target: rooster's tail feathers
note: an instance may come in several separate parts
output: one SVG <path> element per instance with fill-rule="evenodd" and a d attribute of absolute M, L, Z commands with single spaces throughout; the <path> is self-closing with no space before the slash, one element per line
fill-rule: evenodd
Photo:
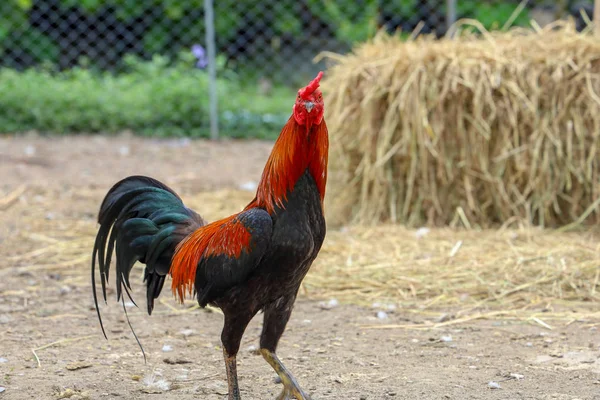
<path fill-rule="evenodd" d="M 199 215 L 186 207 L 174 191 L 162 183 L 152 178 L 141 176 L 133 176 L 120 181 L 112 187 L 103 200 L 98 217 L 100 227 L 96 237 L 92 260 L 92 282 L 94 286 L 94 299 L 98 308 L 95 284 L 95 266 L 97 260 L 100 273 L 103 298 L 106 302 L 106 288 L 113 251 L 116 253 L 116 283 L 117 299 L 122 301 L 123 288 L 133 303 L 130 292 L 130 271 L 137 260 L 146 264 L 144 279 L 147 285 L 148 314 L 152 312 L 154 300 L 160 293 L 169 270 L 172 257 L 176 247 L 187 235 L 205 223 Z"/>

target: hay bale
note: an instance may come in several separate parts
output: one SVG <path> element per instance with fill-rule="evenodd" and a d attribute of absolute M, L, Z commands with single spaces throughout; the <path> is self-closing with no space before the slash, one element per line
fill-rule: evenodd
<path fill-rule="evenodd" d="M 424 35 L 411 42 L 380 34 L 371 42 L 362 44 L 347 56 L 326 55 L 337 63 L 330 69 L 324 82 L 331 139 L 331 173 L 328 212 L 332 222 L 373 223 L 383 221 L 398 222 L 414 226 L 422 224 L 484 226 L 515 222 L 545 226 L 557 226 L 577 221 L 581 216 L 594 215 L 588 221 L 598 222 L 599 175 L 600 166 L 596 159 L 600 143 L 600 41 L 587 32 L 577 33 L 570 23 L 556 23 L 541 29 L 515 29 L 505 32 L 475 34 L 463 32 L 453 39 L 435 40 Z"/>

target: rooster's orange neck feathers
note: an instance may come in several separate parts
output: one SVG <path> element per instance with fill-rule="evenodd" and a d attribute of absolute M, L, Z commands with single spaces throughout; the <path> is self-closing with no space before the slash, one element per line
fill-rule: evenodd
<path fill-rule="evenodd" d="M 328 134 L 326 124 L 323 119 L 318 125 L 307 126 L 298 124 L 292 115 L 283 128 L 268 159 L 258 186 L 256 197 L 246 208 L 261 207 L 273 215 L 276 207 L 284 208 L 288 192 L 292 191 L 296 183 L 308 169 L 316 183 L 322 202 L 324 198 L 327 176 L 328 152 Z"/>

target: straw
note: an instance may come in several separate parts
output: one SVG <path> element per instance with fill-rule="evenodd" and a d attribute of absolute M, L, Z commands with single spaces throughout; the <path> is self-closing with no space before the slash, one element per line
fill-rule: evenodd
<path fill-rule="evenodd" d="M 599 223 L 600 164 L 596 162 L 600 138 L 600 43 L 588 30 L 578 34 L 571 23 L 557 22 L 544 28 L 517 28 L 504 32 L 486 32 L 474 20 L 457 22 L 455 37 L 436 40 L 427 34 L 408 42 L 381 33 L 371 42 L 360 45 L 346 56 L 323 54 L 333 62 L 322 84 L 327 108 L 326 116 L 331 137 L 330 180 L 327 208 L 333 224 L 397 222 L 413 226 L 494 227 L 509 221 L 548 227 Z"/>

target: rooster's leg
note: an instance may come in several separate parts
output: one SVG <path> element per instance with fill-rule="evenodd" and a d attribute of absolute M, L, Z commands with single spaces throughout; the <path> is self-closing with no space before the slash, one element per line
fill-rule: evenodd
<path fill-rule="evenodd" d="M 229 400 L 239 400 L 241 399 L 239 390 L 237 374 L 236 361 L 236 356 L 227 354 L 225 347 L 223 350 L 228 382 L 229 394 Z"/>
<path fill-rule="evenodd" d="M 295 295 L 283 298 L 264 308 L 264 323 L 260 341 L 261 353 L 265 359 L 277 373 L 281 380 L 284 388 L 277 400 L 290 400 L 294 399 L 301 400 L 310 400 L 310 397 L 301 389 L 296 380 L 278 358 L 275 353 L 277 345 L 284 331 L 292 311 L 293 305 L 295 299 Z"/>
<path fill-rule="evenodd" d="M 226 369 L 228 382 L 229 392 L 228 400 L 241 400 L 238 383 L 236 363 L 236 356 L 238 352 L 243 334 L 248 324 L 254 315 L 254 313 L 248 313 L 248 312 L 232 314 L 224 310 L 225 320 L 221 337 L 223 345 L 223 350 Z"/>
<path fill-rule="evenodd" d="M 261 349 L 261 353 L 265 359 L 271 366 L 279 376 L 284 386 L 282 393 L 278 396 L 277 400 L 290 400 L 294 399 L 301 400 L 310 400 L 310 397 L 302 390 L 294 377 L 286 368 L 278 358 L 275 353 L 265 349 Z"/>

